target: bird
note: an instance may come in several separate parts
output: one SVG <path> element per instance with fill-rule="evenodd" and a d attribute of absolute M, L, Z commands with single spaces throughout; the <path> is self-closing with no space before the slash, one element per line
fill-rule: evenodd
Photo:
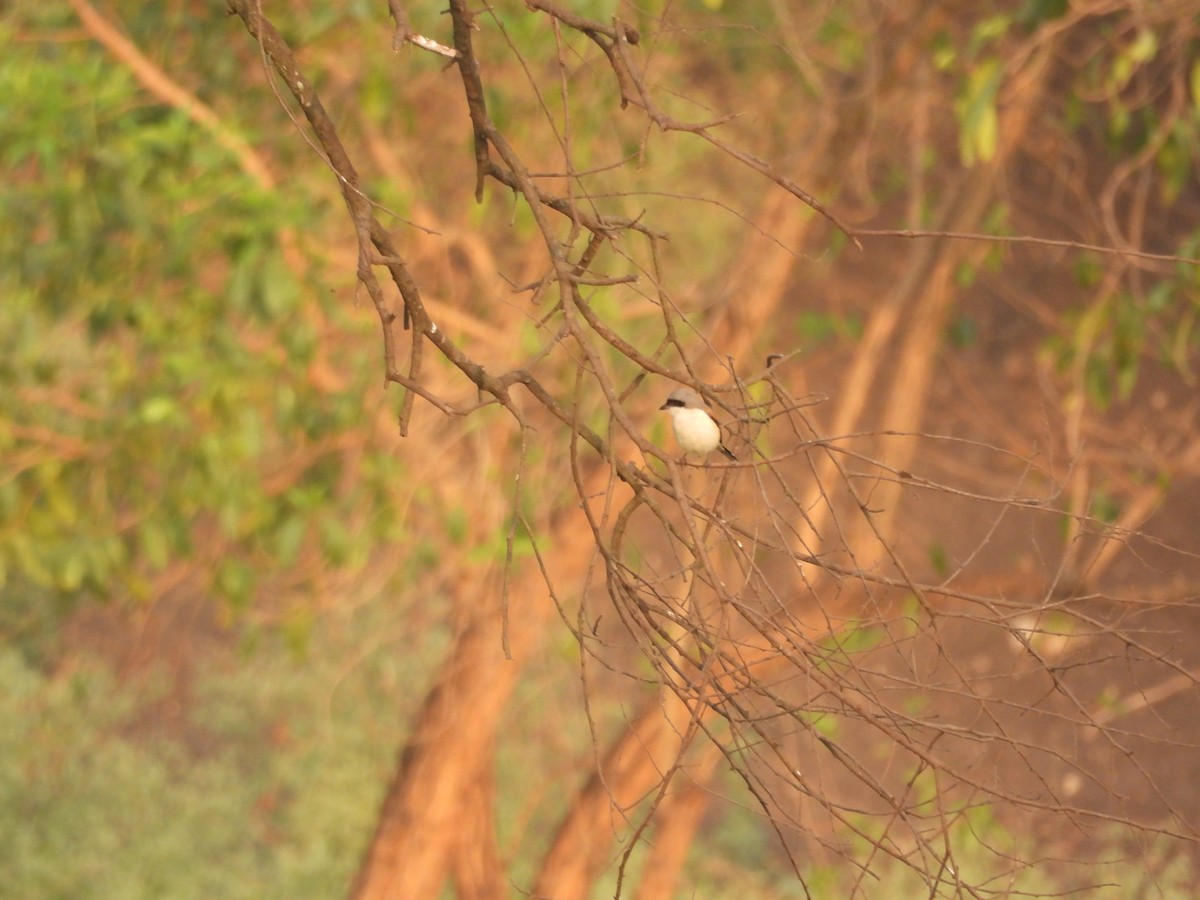
<path fill-rule="evenodd" d="M 672 392 L 659 410 L 665 410 L 671 415 L 674 433 L 678 444 L 685 454 L 692 453 L 705 456 L 715 449 L 735 462 L 737 458 L 721 441 L 720 426 L 709 413 L 701 396 L 693 388 L 681 387 Z"/>

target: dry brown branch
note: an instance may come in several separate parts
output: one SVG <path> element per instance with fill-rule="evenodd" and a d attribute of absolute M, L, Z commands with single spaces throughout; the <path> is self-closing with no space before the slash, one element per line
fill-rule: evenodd
<path fill-rule="evenodd" d="M 505 563 L 460 587 L 454 646 L 405 747 L 353 894 L 358 897 L 435 896 L 452 870 L 462 892 L 498 896 L 503 890 L 502 864 L 486 828 L 494 796 L 487 772 L 503 727 L 504 707 L 557 611 L 581 651 L 585 692 L 598 671 L 651 682 L 658 690 L 599 757 L 539 868 L 534 895 L 587 897 L 604 869 L 616 869 L 620 893 L 645 837 L 659 832 L 664 863 L 645 895 L 666 895 L 695 831 L 705 783 L 719 759 L 739 777 L 798 878 L 804 879 L 806 849 L 853 856 L 842 842 L 851 835 L 866 849 L 852 858 L 854 888 L 866 892 L 874 869 L 887 863 L 914 873 L 931 895 L 994 896 L 992 877 L 962 876 L 965 861 L 955 837 L 977 807 L 1002 808 L 1015 821 L 1052 821 L 1085 834 L 1110 823 L 1193 843 L 1197 824 L 1130 747 L 1173 740 L 1104 711 L 1106 681 L 1120 680 L 1130 715 L 1179 697 L 1196 680 L 1194 659 L 1180 660 L 1164 626 L 1164 611 L 1118 582 L 1086 594 L 1071 573 L 1076 559 L 1098 579 L 1143 551 L 1157 560 L 1146 567 L 1191 564 L 1196 555 L 1187 542 L 1144 533 L 1161 492 L 1149 487 L 1127 491 L 1132 498 L 1113 525 L 1098 521 L 1087 505 L 1096 463 L 1084 446 L 1090 414 L 1081 402 L 1053 426 L 1063 458 L 1034 458 L 1027 417 L 993 440 L 937 439 L 939 360 L 965 268 L 977 269 L 991 246 L 1026 243 L 1116 256 L 1097 295 L 1104 302 L 1126 278 L 1125 258 L 1194 263 L 1185 256 L 1024 235 L 985 238 L 987 222 L 1046 106 L 1071 36 L 1064 21 L 1014 38 L 1005 68 L 995 155 L 978 167 L 914 179 L 914 189 L 938 195 L 901 198 L 907 209 L 931 208 L 936 229 L 922 232 L 848 227 L 780 168 L 715 131 L 732 118 L 690 123 L 670 116 L 640 59 L 643 36 L 616 18 L 600 24 L 544 0 L 530 1 L 553 25 L 557 56 L 550 67 L 566 110 L 557 118 L 519 44 L 487 7 L 547 121 L 554 166 L 537 159 L 490 111 L 476 16 L 463 0 L 450 0 L 458 78 L 470 117 L 476 199 L 501 185 L 531 215 L 538 255 L 518 281 L 537 303 L 551 289 L 555 300 L 527 315 L 538 325 L 538 349 L 476 348 L 449 335 L 425 302 L 409 259 L 378 220 L 347 149 L 288 46 L 254 4 L 230 1 L 298 103 L 325 161 L 337 178 L 356 236 L 356 274 L 381 323 L 385 377 L 406 388 L 400 431 L 407 434 L 417 397 L 447 416 L 463 417 L 499 403 L 517 434 L 502 466 L 517 484 L 494 492 L 513 512 L 480 517 L 504 535 Z M 757 203 L 757 232 L 730 268 L 729 296 L 711 328 L 693 321 L 661 256 L 665 230 L 605 202 L 590 179 L 610 169 L 577 167 L 570 109 L 572 32 L 600 53 L 624 105 L 649 129 L 697 135 L 741 176 L 749 171 L 779 188 Z M 925 237 L 908 259 L 888 266 L 859 302 L 866 328 L 851 357 L 823 371 L 832 401 L 817 406 L 797 399 L 789 366 L 744 375 L 750 357 L 789 350 L 774 332 L 815 223 L 857 236 Z M 744 453 L 735 465 L 677 460 L 647 439 L 643 384 L 669 380 L 694 385 L 736 430 Z M 846 154 L 844 128 L 827 113 L 808 167 L 821 171 L 813 183 L 832 189 L 846 164 L 869 182 L 862 145 Z M 570 491 L 553 514 L 526 515 L 526 483 L 552 471 Z M 1003 545 L 1023 561 L 1009 585 L 967 589 L 969 578 Z M 941 569 L 915 524 L 921 504 L 941 504 L 942 534 L 957 555 Z M 412 325 L 407 372 L 377 267 L 387 269 Z M 872 90 L 883 91 L 910 63 L 885 46 L 871 73 Z M 1154 811 L 1153 820 L 1102 788 L 1116 769 Z M 923 113 L 913 127 L 923 149 L 938 143 L 927 72 Z M 499 317 L 481 301 L 478 317 L 460 313 L 453 334 L 486 327 Z M 530 530 L 535 557 L 523 566 L 513 550 L 520 531 Z M 944 23 L 927 6 L 910 27 L 938 34 Z M 1148 218 L 1145 190 L 1125 239 L 1141 236 Z M 390 3 L 398 41 L 412 41 L 400 3 Z M 1147 160 L 1113 176 L 1110 200 Z M 875 102 L 868 135 L 883 129 L 887 104 Z M 659 823 L 681 789 L 679 823 Z M 1085 351 L 1071 365 L 1079 386 L 1089 364 Z M 532 447 L 562 459 L 535 469 Z M 378 135 L 366 135 L 377 160 L 387 160 Z M 615 314 L 599 300 L 616 297 L 630 305 Z M 1102 787 L 1076 798 L 1075 780 Z M 800 216 L 796 197 L 825 219 Z M 473 253 L 478 270 L 499 253 Z M 916 154 L 901 161 L 911 172 L 920 168 Z M 1074 753 L 1081 733 L 1099 735 Z"/>
<path fill-rule="evenodd" d="M 1002 235 L 956 231 L 943 231 L 908 229 L 856 229 L 855 234 L 860 237 L 869 237 L 917 239 L 946 239 L 998 244 L 1036 245 L 1045 247 L 1074 249 L 1108 255 L 1160 262 L 1171 262 L 1192 265 L 1200 265 L 1200 259 L 1172 254 L 1153 253 L 1128 247 L 1118 247 L 1106 244 L 1098 244 L 1025 235 Z"/>

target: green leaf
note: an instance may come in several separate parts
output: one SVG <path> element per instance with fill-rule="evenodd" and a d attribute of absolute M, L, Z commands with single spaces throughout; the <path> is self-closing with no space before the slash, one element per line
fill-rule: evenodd
<path fill-rule="evenodd" d="M 839 648 L 847 655 L 851 655 L 864 652 L 876 647 L 886 637 L 886 631 L 883 627 L 869 626 L 857 626 L 844 633 L 838 640 Z"/>
<path fill-rule="evenodd" d="M 934 542 L 929 549 L 930 562 L 933 567 L 935 572 L 940 576 L 945 576 L 950 571 L 950 565 L 948 555 L 943 545 L 939 542 Z"/>
<path fill-rule="evenodd" d="M 138 531 L 139 545 L 138 550 L 155 571 L 160 571 L 166 568 L 170 555 L 170 546 L 168 537 L 161 524 L 155 520 L 151 520 L 142 524 Z"/>
<path fill-rule="evenodd" d="M 248 563 L 240 559 L 225 557 L 217 566 L 215 585 L 235 609 L 244 609 L 250 604 L 257 578 L 256 571 Z"/>
<path fill-rule="evenodd" d="M 1068 8 L 1068 0 L 1024 0 L 1017 17 L 1017 21 L 1031 30 L 1044 22 L 1061 18 L 1066 12 Z"/>
<path fill-rule="evenodd" d="M 281 563 L 286 566 L 291 566 L 295 563 L 308 527 L 307 519 L 299 515 L 291 515 L 277 531 L 275 537 L 275 551 Z"/>
<path fill-rule="evenodd" d="M 1012 17 L 1005 13 L 1001 13 L 984 19 L 972 29 L 969 49 L 972 54 L 977 53 L 979 49 L 993 43 L 1006 34 L 1011 26 L 1013 21 Z"/>
<path fill-rule="evenodd" d="M 73 548 L 69 553 L 60 571 L 59 584 L 62 589 L 68 592 L 72 592 L 79 589 L 87 572 L 87 562 L 86 558 L 79 548 Z"/>
<path fill-rule="evenodd" d="M 1143 28 L 1138 34 L 1128 51 L 1129 57 L 1135 62 L 1140 64 L 1148 61 L 1156 55 L 1158 47 L 1158 40 L 1156 34 L 1151 30 Z"/>
<path fill-rule="evenodd" d="M 307 607 L 297 607 L 291 611 L 285 620 L 282 628 L 285 644 L 294 656 L 302 659 L 307 657 L 310 649 L 315 621 L 315 616 L 313 610 Z"/>
<path fill-rule="evenodd" d="M 168 396 L 155 396 L 144 402 L 138 414 L 141 421 L 147 424 L 158 424 L 175 417 L 179 408 L 175 400 Z"/>
<path fill-rule="evenodd" d="M 318 528 L 322 549 L 328 561 L 335 566 L 339 566 L 345 563 L 349 558 L 353 549 L 353 539 L 350 533 L 336 516 L 325 516 L 320 519 Z"/>
<path fill-rule="evenodd" d="M 1092 494 L 1089 513 L 1093 517 L 1108 524 L 1114 523 L 1119 518 L 1122 508 L 1119 500 L 1102 489 L 1096 489 Z"/>
<path fill-rule="evenodd" d="M 965 166 L 972 167 L 979 161 L 985 162 L 994 157 L 998 140 L 998 114 L 996 108 L 996 99 L 1003 72 L 1000 60 L 996 58 L 989 58 L 980 62 L 970 73 L 963 91 L 954 106 L 960 123 L 960 155 Z"/>
<path fill-rule="evenodd" d="M 444 523 L 449 540 L 456 546 L 462 546 L 465 542 L 468 532 L 468 519 L 466 511 L 463 507 L 457 506 L 450 509 L 445 517 Z"/>

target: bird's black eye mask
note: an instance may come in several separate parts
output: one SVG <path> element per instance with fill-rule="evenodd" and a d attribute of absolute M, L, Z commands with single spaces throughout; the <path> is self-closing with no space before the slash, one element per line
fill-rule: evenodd
<path fill-rule="evenodd" d="M 670 408 L 681 408 L 685 406 L 683 401 L 676 399 L 668 399 L 661 408 L 663 409 Z"/>

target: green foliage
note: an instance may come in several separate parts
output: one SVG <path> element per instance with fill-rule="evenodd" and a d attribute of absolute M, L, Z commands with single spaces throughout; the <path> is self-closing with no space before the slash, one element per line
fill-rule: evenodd
<path fill-rule="evenodd" d="M 722 806 L 721 813 L 699 843 L 693 846 L 688 863 L 685 890 L 680 896 L 709 897 L 766 897 L 788 900 L 814 896 L 835 896 L 806 891 L 804 886 L 792 876 L 784 877 L 775 874 L 777 870 L 772 858 L 776 839 L 769 824 L 757 810 L 728 804 Z M 736 790 L 736 785 L 731 779 L 728 790 Z"/>
<path fill-rule="evenodd" d="M 855 622 L 844 626 L 841 630 L 826 637 L 819 641 L 811 658 L 814 664 L 832 671 L 854 668 L 855 664 L 853 657 L 872 650 L 888 635 L 883 627 Z"/>
<path fill-rule="evenodd" d="M 1142 365 L 1148 357 L 1191 380 L 1197 341 L 1197 321 L 1200 309 L 1200 280 L 1194 267 L 1181 262 L 1173 272 L 1147 285 L 1137 294 L 1127 291 L 1105 294 L 1089 307 L 1069 311 L 1064 317 L 1065 331 L 1048 342 L 1061 371 L 1073 370 L 1081 374 L 1081 384 L 1089 401 L 1102 409 L 1132 397 Z M 1103 284 L 1104 268 L 1093 256 L 1081 256 L 1076 264 L 1075 278 L 1083 286 L 1094 287 Z M 1200 232 L 1187 236 L 1176 249 L 1183 258 L 1195 257 L 1200 247 Z"/>
<path fill-rule="evenodd" d="M 996 101 L 1003 71 L 1001 60 L 992 57 L 980 61 L 969 74 L 955 103 L 955 111 L 960 123 L 960 140 L 959 149 L 963 164 L 969 167 L 979 162 L 987 162 L 995 155 L 998 138 L 998 117 Z"/>
<path fill-rule="evenodd" d="M 1016 21 L 1028 30 L 1032 30 L 1043 23 L 1061 18 L 1066 12 L 1068 8 L 1068 0 L 1024 0 L 1016 16 Z"/>
<path fill-rule="evenodd" d="M 855 314 L 840 314 L 811 310 L 801 312 L 797 325 L 798 332 L 805 345 L 809 347 L 816 347 L 840 339 L 858 340 L 861 336 L 863 327 L 860 317 Z"/>
<path fill-rule="evenodd" d="M 1100 409 L 1108 408 L 1115 400 L 1128 401 L 1136 384 L 1146 340 L 1146 331 L 1153 314 L 1147 316 L 1148 308 L 1129 294 L 1123 292 L 1096 303 L 1090 308 L 1067 316 L 1072 329 L 1066 337 L 1053 340 L 1051 345 L 1057 355 L 1060 369 L 1064 370 L 1073 367 L 1082 374 L 1082 386 L 1088 399 Z"/>
<path fill-rule="evenodd" d="M 948 574 L 950 570 L 950 561 L 945 547 L 939 541 L 934 541 L 929 547 L 928 553 L 931 565 L 936 573 L 940 576 L 944 576 Z"/>
<path fill-rule="evenodd" d="M 88 42 L 8 41 L 0 62 L 0 158 L 9 174 L 0 188 L 0 397 L 0 583 L 69 596 L 153 598 L 155 577 L 179 561 L 201 566 L 213 589 L 241 607 L 252 601 L 267 571 L 292 564 L 306 547 L 324 553 L 336 566 L 362 565 L 345 521 L 367 515 L 369 535 L 386 533 L 389 521 L 371 509 L 386 496 L 395 464 L 369 453 L 359 494 L 338 493 L 343 463 L 335 451 L 312 453 L 296 463 L 298 448 L 336 444 L 333 437 L 359 425 L 369 373 L 364 369 L 344 390 L 318 390 L 305 375 L 322 338 L 314 311 L 329 292 L 283 260 L 280 227 L 313 217 L 321 201 L 300 191 L 262 192 L 210 138 L 178 111 L 148 100 L 124 69 Z M 34 12 L 23 7 L 0 21 L 0 28 L 28 27 Z"/>
<path fill-rule="evenodd" d="M 747 896 L 780 898 L 861 896 L 881 900 L 898 897 L 950 898 L 963 895 L 963 885 L 985 886 L 984 895 L 994 890 L 998 896 L 1058 896 L 1075 891 L 1081 895 L 1129 898 L 1151 895 L 1181 900 L 1193 894 L 1194 868 L 1185 856 L 1173 854 L 1168 841 L 1140 847 L 1127 858 L 1118 851 L 1101 860 L 1082 862 L 1050 857 L 1032 836 L 1005 826 L 988 804 L 948 804 L 940 817 L 933 810 L 939 800 L 936 780 L 926 771 L 915 776 L 908 802 L 920 805 L 921 815 L 931 816 L 929 835 L 937 835 L 924 850 L 906 853 L 907 860 L 874 850 L 872 842 L 880 840 L 881 820 L 895 825 L 892 812 L 878 819 L 863 815 L 850 816 L 859 833 L 843 844 L 844 860 L 830 853 L 801 854 L 801 879 L 774 876 L 770 849 L 777 839 L 759 811 L 726 803 L 691 851 L 685 876 L 686 896 L 705 897 Z M 1115 828 L 1107 837 L 1113 847 L 1129 837 Z M 941 872 L 941 881 L 931 885 L 927 874 Z M 869 857 L 866 873 L 859 867 Z"/>
<path fill-rule="evenodd" d="M 902 860 L 885 853 L 874 852 L 867 877 L 858 884 L 865 898 L 912 897 L 948 898 L 962 896 L 964 885 L 986 886 L 985 892 L 1003 896 L 1049 896 L 1078 895 L 1129 898 L 1151 895 L 1182 900 L 1192 894 L 1193 867 L 1185 857 L 1173 856 L 1168 841 L 1153 842 L 1126 858 L 1119 852 L 1103 858 L 1084 861 L 1056 858 L 1031 835 L 1005 826 L 988 803 L 948 803 L 938 796 L 938 787 L 928 770 L 915 774 L 909 799 L 920 804 L 921 813 L 938 824 L 927 833 L 937 837 Z M 868 816 L 854 816 L 859 833 L 854 839 L 855 854 L 867 855 L 881 839 L 879 822 Z M 829 891 L 829 896 L 847 896 L 858 870 L 845 865 L 836 869 L 830 879 L 839 889 Z M 1129 836 L 1115 827 L 1107 837 L 1115 847 Z M 1151 858 L 1161 861 L 1161 867 L 1147 864 Z M 938 872 L 939 879 L 931 884 L 930 875 Z M 941 802 L 943 808 L 936 814 L 934 804 Z"/>
<path fill-rule="evenodd" d="M 837 740 L 841 732 L 841 719 L 836 715 L 825 712 L 811 712 L 804 710 L 797 710 L 793 713 L 797 719 L 803 721 L 807 729 L 820 736 L 832 740 Z"/>
<path fill-rule="evenodd" d="M 1105 75 L 1106 87 L 1111 91 L 1120 91 L 1127 86 L 1138 68 L 1153 58 L 1158 49 L 1158 38 L 1152 30 L 1140 29 L 1132 42 L 1118 51 Z"/>
<path fill-rule="evenodd" d="M 1089 507 L 1089 515 L 1101 522 L 1110 523 L 1116 522 L 1122 511 L 1122 507 L 1120 501 L 1107 491 L 1102 488 L 1098 488 L 1092 492 Z"/>
<path fill-rule="evenodd" d="M 50 677 L 29 666 L 14 649 L 0 647 L 0 719 L 0 869 L 5 896 L 93 898 L 321 898 L 342 895 L 369 837 L 382 790 L 392 765 L 407 704 L 415 705 L 420 694 L 404 689 L 432 664 L 431 659 L 370 642 L 382 629 L 396 629 L 394 604 L 383 600 L 360 610 L 354 619 L 324 622 L 301 660 L 288 639 L 261 641 L 258 651 L 234 663 L 212 649 L 181 719 L 163 713 L 181 708 L 171 693 L 181 688 L 164 672 L 121 685 L 103 663 L 78 654 L 70 671 Z M 441 632 L 421 637 L 430 654 L 439 651 Z"/>
<path fill-rule="evenodd" d="M 867 51 L 867 44 L 863 39 L 853 6 L 849 4 L 836 4 L 827 8 L 820 22 L 815 36 L 818 44 L 831 50 L 836 67 L 843 71 L 853 71 L 862 65 Z"/>
<path fill-rule="evenodd" d="M 974 319 L 968 315 L 961 315 L 954 318 L 949 324 L 947 330 L 947 336 L 952 346 L 958 349 L 964 349 L 976 343 L 978 339 L 978 328 Z"/>

